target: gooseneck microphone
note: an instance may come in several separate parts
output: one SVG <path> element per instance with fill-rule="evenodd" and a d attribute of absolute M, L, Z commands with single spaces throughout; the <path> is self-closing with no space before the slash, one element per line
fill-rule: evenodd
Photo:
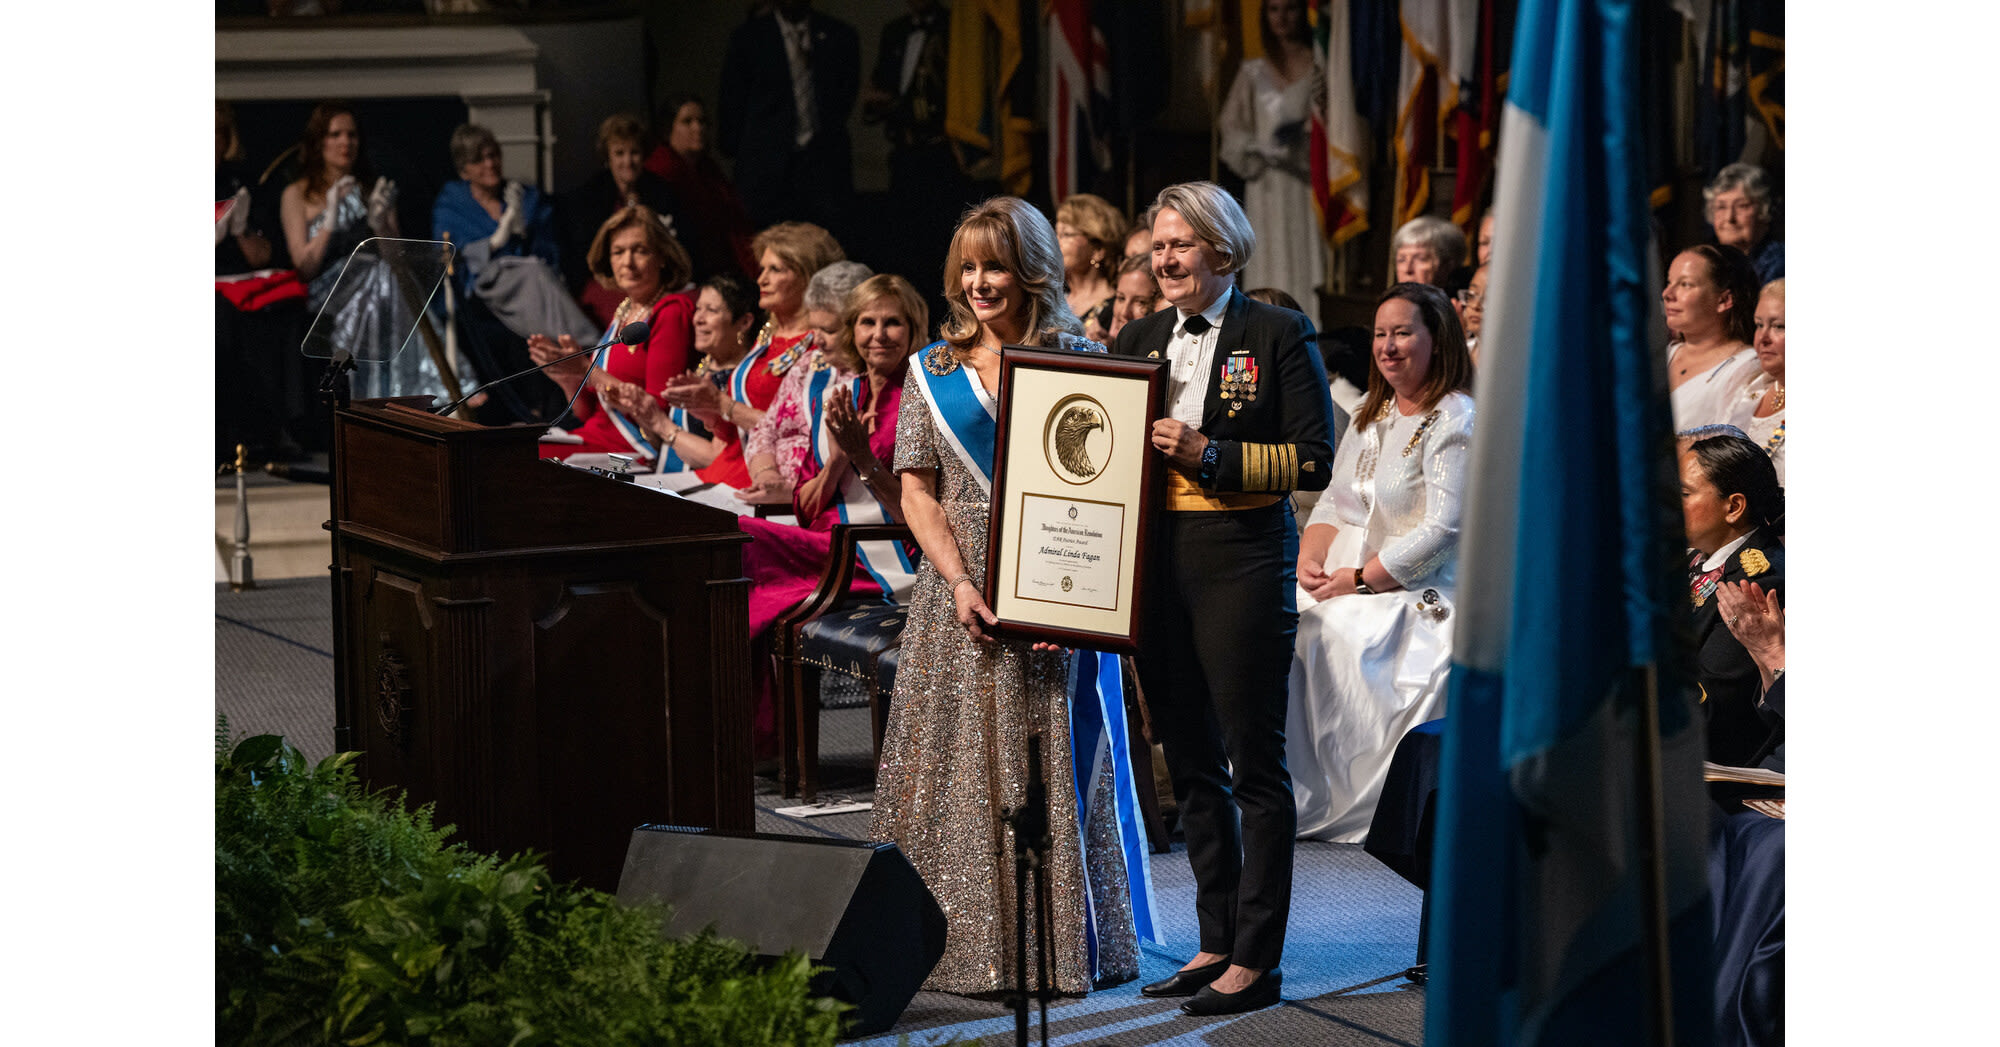
<path fill-rule="evenodd" d="M 650 325 L 644 320 L 627 324 L 618 331 L 615 337 L 591 347 L 567 354 L 551 361 L 484 383 L 443 407 L 435 409 L 432 413 L 438 415 L 446 415 L 480 392 L 497 385 L 600 350 L 614 344 L 633 346 L 645 343 L 650 336 Z"/>

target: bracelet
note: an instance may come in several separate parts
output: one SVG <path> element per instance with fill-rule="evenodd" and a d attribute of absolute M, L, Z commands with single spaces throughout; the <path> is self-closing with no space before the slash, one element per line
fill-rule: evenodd
<path fill-rule="evenodd" d="M 1357 566 L 1354 570 L 1354 587 L 1356 594 L 1372 595 L 1376 592 L 1365 582 L 1363 575 L 1363 568 Z"/>
<path fill-rule="evenodd" d="M 677 427 L 665 435 L 663 442 L 664 447 L 671 448 L 684 430 Z"/>
<path fill-rule="evenodd" d="M 973 581 L 969 573 L 961 573 L 949 582 L 948 587 L 948 592 L 954 593 L 958 585 Z"/>

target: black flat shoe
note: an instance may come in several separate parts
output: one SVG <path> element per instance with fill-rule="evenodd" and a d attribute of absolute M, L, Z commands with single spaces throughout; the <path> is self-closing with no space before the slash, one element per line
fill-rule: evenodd
<path fill-rule="evenodd" d="M 1228 968 L 1230 961 L 1226 958 L 1206 965 L 1182 970 L 1165 979 L 1144 986 L 1140 989 L 1142 997 L 1167 998 L 1192 996 L 1215 980 Z"/>
<path fill-rule="evenodd" d="M 1281 971 L 1275 968 L 1259 975 L 1251 985 L 1236 993 L 1222 993 L 1209 986 L 1204 986 L 1190 999 L 1180 1006 L 1184 1013 L 1195 1016 L 1212 1016 L 1242 1013 L 1267 1007 L 1280 1002 Z"/>

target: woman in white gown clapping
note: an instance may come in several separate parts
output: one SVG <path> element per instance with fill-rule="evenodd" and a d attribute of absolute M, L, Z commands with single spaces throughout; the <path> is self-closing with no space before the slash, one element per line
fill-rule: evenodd
<path fill-rule="evenodd" d="M 1472 364 L 1457 314 L 1443 291 L 1429 284 L 1397 283 L 1383 295 L 1375 319 L 1367 397 L 1337 446 L 1332 479 L 1301 538 L 1298 566 L 1300 620 L 1291 679 L 1286 739 L 1302 837 L 1352 843 L 1364 840 L 1396 745 L 1409 729 L 1442 715 L 1455 614 L 1454 581 L 1468 448 L 1473 427 Z"/>

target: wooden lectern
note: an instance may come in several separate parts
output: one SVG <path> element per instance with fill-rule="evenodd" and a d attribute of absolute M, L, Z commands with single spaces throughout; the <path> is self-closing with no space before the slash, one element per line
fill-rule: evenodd
<path fill-rule="evenodd" d="M 753 830 L 749 647 L 740 532 L 733 514 L 538 458 L 537 427 L 488 428 L 425 413 L 421 397 L 357 402 L 336 412 L 333 492 L 337 749 L 362 751 L 361 774 L 372 787 L 404 788 L 413 804 L 435 802 L 438 822 L 455 824 L 467 844 L 504 855 L 531 849 L 545 854 L 556 877 L 615 891 L 632 830 L 645 822 Z"/>

